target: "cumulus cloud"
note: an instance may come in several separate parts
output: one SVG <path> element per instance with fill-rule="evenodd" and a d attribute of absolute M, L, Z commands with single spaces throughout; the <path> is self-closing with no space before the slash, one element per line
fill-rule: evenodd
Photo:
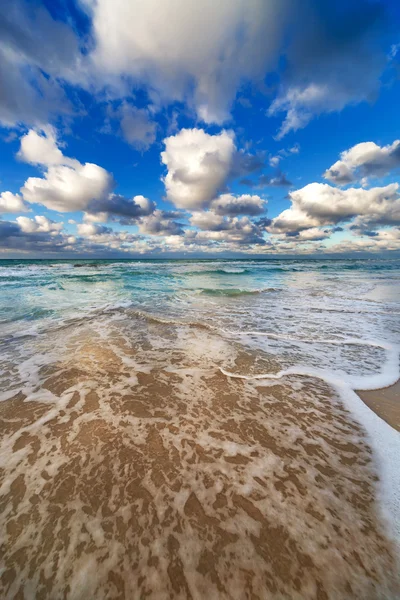
<path fill-rule="evenodd" d="M 111 174 L 103 168 L 93 163 L 81 164 L 78 160 L 65 156 L 61 149 L 62 145 L 53 128 L 47 125 L 40 129 L 30 130 L 21 139 L 20 149 L 17 156 L 21 160 L 40 167 L 44 170 L 43 177 L 29 177 L 21 189 L 24 200 L 31 204 L 40 204 L 49 209 L 64 212 L 85 211 L 85 221 L 94 223 L 116 220 L 129 224 L 141 217 L 148 216 L 155 211 L 155 203 L 142 195 L 137 195 L 130 199 L 112 192 L 116 184 Z M 3 206 L 5 212 L 13 212 L 27 210 L 27 206 L 20 196 L 4 192 L 0 197 L 0 213 Z"/>
<path fill-rule="evenodd" d="M 380 76 L 387 66 L 387 58 L 379 43 L 379 35 L 385 24 L 385 3 L 371 3 L 360 0 L 351 0 L 343 11 L 341 3 L 326 3 L 323 11 L 318 9 L 318 3 L 302 3 L 301 27 L 295 30 L 293 39 L 287 50 L 287 69 L 283 75 L 277 97 L 273 100 L 268 111 L 268 116 L 276 116 L 282 113 L 286 113 L 276 137 L 280 139 L 289 133 L 305 127 L 313 117 L 329 112 L 340 111 L 347 105 L 372 100 L 377 96 L 380 85 Z"/>
<path fill-rule="evenodd" d="M 231 194 L 222 194 L 211 202 L 210 207 L 217 215 L 226 215 L 235 216 L 240 214 L 254 216 L 262 214 L 265 210 L 266 201 L 257 195 L 252 195 L 244 194 L 239 196 L 235 196 Z"/>
<path fill-rule="evenodd" d="M 240 218 L 236 217 L 219 215 L 210 210 L 203 212 L 195 212 L 189 220 L 191 225 L 201 230 L 199 231 L 186 231 L 186 236 L 196 240 L 196 243 L 209 241 L 214 243 L 227 242 L 233 245 L 265 244 L 266 242 L 259 226 L 246 216 Z"/>
<path fill-rule="evenodd" d="M 105 226 L 92 223 L 77 223 L 77 230 L 79 235 L 85 237 L 91 237 L 101 235 L 108 234 L 112 232 L 111 228 Z"/>
<path fill-rule="evenodd" d="M 40 130 L 31 130 L 22 137 L 18 157 L 24 161 L 46 167 L 43 178 L 29 177 L 21 189 L 25 202 L 40 204 L 50 209 L 65 212 L 85 210 L 92 201 L 99 201 L 107 197 L 115 185 L 112 175 L 98 165 L 91 163 L 82 164 L 77 160 L 65 156 L 62 152 L 54 130 L 47 126 Z"/>
<path fill-rule="evenodd" d="M 198 209 L 207 207 L 216 196 L 219 190 L 223 188 L 230 172 L 234 154 L 236 150 L 233 133 L 224 131 L 217 135 L 211 135 L 200 129 L 182 129 L 179 133 L 164 140 L 165 146 L 165 151 L 161 153 L 161 158 L 167 169 L 167 173 L 164 179 L 168 199 L 179 208 L 190 209 Z"/>
<path fill-rule="evenodd" d="M 51 126 L 47 124 L 40 129 L 32 129 L 22 136 L 20 142 L 20 148 L 17 154 L 17 158 L 21 161 L 36 165 L 42 165 L 48 167 L 52 165 L 65 165 L 73 167 L 79 166 L 79 162 L 74 159 L 64 156 L 59 146 L 60 142 L 57 139 L 56 130 Z"/>
<path fill-rule="evenodd" d="M 159 236 L 178 236 L 183 235 L 184 231 L 183 232 L 182 224 L 175 220 L 176 216 L 176 213 L 161 210 L 157 210 L 151 215 L 140 219 L 138 224 L 140 233 Z"/>
<path fill-rule="evenodd" d="M 157 123 L 151 118 L 151 114 L 147 108 L 138 108 L 127 102 L 123 102 L 121 106 L 117 110 L 112 112 L 112 116 L 119 120 L 121 132 L 125 140 L 138 151 L 147 151 L 156 140 L 157 128 Z"/>
<path fill-rule="evenodd" d="M 79 43 L 73 31 L 65 22 L 53 19 L 48 11 L 37 3 L 29 4 L 21 0 L 13 0 L 13 2 L 1 2 L 0 10 L 0 123 L 6 126 L 13 126 L 21 122 L 32 125 L 48 122 L 50 115 L 71 114 L 73 109 L 64 92 L 61 78 L 66 78 L 74 72 L 79 58 Z"/>
<path fill-rule="evenodd" d="M 328 184 L 312 183 L 301 189 L 289 193 L 292 206 L 273 219 L 268 231 L 275 233 L 297 232 L 315 227 L 336 224 L 356 217 L 359 223 L 391 224 L 400 223 L 400 197 L 398 184 L 391 184 L 387 186 L 368 189 L 358 188 L 350 188 L 346 190 L 333 187 Z"/>
<path fill-rule="evenodd" d="M 128 222 L 137 219 L 138 217 L 150 215 L 155 209 L 155 203 L 142 195 L 138 195 L 130 199 L 124 197 L 116 194 L 110 194 L 107 196 L 99 197 L 99 199 L 92 200 L 88 205 L 86 219 L 89 220 L 105 221 L 109 219 L 119 219 Z"/>
<path fill-rule="evenodd" d="M 202 230 L 219 231 L 225 230 L 229 228 L 229 221 L 221 215 L 219 215 L 212 211 L 203 211 L 199 212 L 194 212 L 190 218 L 189 221 L 192 226 L 198 228 Z"/>
<path fill-rule="evenodd" d="M 14 222 L 0 220 L 0 251 L 19 251 L 32 253 L 33 252 L 44 253 L 42 252 L 58 253 L 64 250 L 69 246 L 68 237 L 62 234 L 62 223 L 56 223 L 43 216 L 37 216 L 33 219 L 20 216 Z"/>
<path fill-rule="evenodd" d="M 282 156 L 278 155 L 274 155 L 276 156 L 271 156 L 269 159 L 269 163 L 271 167 L 277 167 L 282 159 Z"/>
<path fill-rule="evenodd" d="M 381 177 L 386 175 L 392 170 L 400 167 L 400 140 L 395 140 L 393 143 L 382 147 L 372 142 L 365 142 L 357 144 L 348 150 L 341 153 L 340 159 L 329 168 L 324 174 L 325 178 L 337 184 L 346 184 L 361 180 L 365 178 Z"/>
<path fill-rule="evenodd" d="M 21 216 L 17 217 L 16 221 L 20 227 L 21 231 L 25 233 L 50 233 L 51 235 L 55 235 L 61 231 L 63 227 L 63 222 L 55 222 L 51 220 L 44 216 L 37 215 L 32 219 L 27 217 Z"/>
<path fill-rule="evenodd" d="M 227 243 L 233 248 L 236 246 L 265 245 L 266 242 L 261 232 L 255 224 L 246 217 L 239 218 L 236 217 L 229 219 L 228 227 L 224 225 L 221 229 L 203 230 L 195 232 L 192 240 L 198 243 L 205 243 L 210 242 L 214 244 Z"/>
<path fill-rule="evenodd" d="M 76 167 L 61 165 L 50 166 L 45 173 L 43 178 L 32 177 L 28 178 L 21 191 L 26 202 L 40 204 L 50 209 L 62 212 L 68 212 L 84 210 L 89 206 L 90 202 L 107 197 L 115 184 L 111 174 L 101 167 L 90 162 Z"/>
<path fill-rule="evenodd" d="M 100 92 L 107 90 L 107 98 L 132 98 L 134 88 L 143 88 L 155 106 L 178 101 L 193 107 L 198 117 L 208 123 L 221 123 L 229 118 L 231 107 L 242 84 L 251 83 L 261 88 L 268 72 L 277 72 L 281 79 L 277 99 L 271 105 L 270 114 L 287 113 L 279 136 L 305 125 L 315 114 L 340 109 L 345 105 L 374 97 L 379 90 L 380 76 L 388 63 L 386 53 L 374 42 L 385 12 L 384 3 L 350 0 L 343 9 L 342 3 L 328 3 L 321 11 L 320 2 L 312 0 L 300 4 L 290 0 L 219 0 L 185 0 L 142 1 L 108 0 L 83 0 L 78 6 L 87 12 L 87 29 L 78 36 L 73 25 L 75 11 L 67 11 L 64 19 L 54 19 L 45 7 L 22 0 L 15 0 L 0 6 L 0 121 L 8 127 L 22 122 L 36 125 L 47 122 L 52 115 L 70 114 L 77 110 L 64 92 L 65 83 Z M 154 139 L 155 129 L 147 110 L 129 106 L 121 115 L 121 129 L 127 140 L 140 149 L 147 149 Z M 280 59 L 283 54 L 286 58 L 284 71 L 280 73 Z M 390 51 L 391 61 L 396 56 L 395 43 Z M 242 104 L 249 101 L 241 97 Z"/>
<path fill-rule="evenodd" d="M 267 70 L 276 63 L 286 18 L 290 16 L 287 0 L 278 3 L 270 0 L 221 0 L 217 3 L 212 0 L 204 0 L 200 3 L 195 0 L 165 0 L 161 3 L 156 0 L 149 0 L 145 2 L 116 0 L 112 4 L 107 0 L 86 0 L 85 4 L 91 14 L 95 46 L 90 58 L 100 77 L 112 81 L 130 78 L 134 81 L 146 82 L 158 95 L 167 100 L 188 100 L 195 108 L 199 117 L 208 123 L 213 122 L 222 123 L 229 115 L 229 110 L 237 89 L 244 80 L 262 80 Z"/>
<path fill-rule="evenodd" d="M 161 153 L 161 158 L 167 169 L 167 173 L 163 180 L 166 188 L 168 199 L 174 203 L 176 207 L 191 210 L 197 210 L 209 207 L 221 191 L 226 190 L 226 184 L 237 177 L 260 170 L 264 165 L 264 158 L 260 155 L 253 155 L 236 148 L 233 132 L 224 130 L 218 134 L 212 135 L 207 133 L 202 129 L 182 129 L 179 133 L 164 139 L 165 151 Z M 233 206 L 233 195 L 229 204 Z M 222 202 L 227 202 L 228 194 Z M 244 195 L 241 202 L 245 202 Z M 237 208 L 239 203 L 235 200 Z M 243 212 L 234 214 L 245 214 Z"/>
<path fill-rule="evenodd" d="M 241 179 L 239 183 L 242 185 L 245 185 L 252 188 L 263 189 L 267 187 L 288 187 L 292 185 L 292 182 L 288 179 L 286 175 L 278 170 L 276 174 L 272 176 L 265 174 L 260 175 L 255 181 L 248 178 Z"/>
<path fill-rule="evenodd" d="M 330 251 L 335 252 L 347 253 L 362 252 L 379 252 L 400 250 L 400 228 L 387 228 L 377 232 L 375 236 L 359 237 L 354 237 L 342 241 L 330 247 Z"/>
<path fill-rule="evenodd" d="M 295 237 L 296 241 L 301 243 L 302 242 L 310 242 L 321 241 L 329 238 L 332 232 L 331 230 L 323 230 L 317 227 L 313 227 L 307 230 L 292 232 L 288 232 L 287 235 L 289 237 Z"/>
<path fill-rule="evenodd" d="M 268 110 L 268 116 L 275 116 L 282 112 L 286 113 L 285 119 L 276 136 L 277 141 L 281 139 L 288 133 L 305 127 L 316 113 L 329 112 L 343 107 L 346 103 L 347 98 L 339 99 L 337 95 L 333 96 L 332 91 L 327 84 L 310 83 L 304 86 L 292 86 L 277 96 L 271 104 Z"/>
<path fill-rule="evenodd" d="M 0 193 L 0 214 L 26 212 L 30 210 L 19 194 L 14 194 L 8 191 Z"/>

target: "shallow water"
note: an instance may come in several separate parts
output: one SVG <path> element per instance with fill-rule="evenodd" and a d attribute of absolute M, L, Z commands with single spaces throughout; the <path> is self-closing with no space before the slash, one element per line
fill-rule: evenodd
<path fill-rule="evenodd" d="M 398 466 L 400 436 L 361 402 L 352 390 L 391 384 L 398 378 L 400 327 L 399 264 L 393 261 L 77 261 L 65 262 L 5 261 L 0 265 L 1 393 L 0 413 L 3 424 L 0 450 L 2 554 L 1 584 L 5 598 L 279 598 L 395 598 L 399 594 L 395 543 L 399 536 L 400 492 Z"/>

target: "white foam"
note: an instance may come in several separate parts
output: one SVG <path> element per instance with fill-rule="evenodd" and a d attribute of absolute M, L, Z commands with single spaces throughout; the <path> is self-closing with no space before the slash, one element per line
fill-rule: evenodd
<path fill-rule="evenodd" d="M 313 368 L 301 365 L 296 365 L 274 373 L 267 373 L 255 375 L 244 375 L 232 373 L 221 368 L 221 372 L 226 376 L 248 380 L 278 380 L 290 375 L 301 375 L 315 377 L 321 379 L 332 386 L 337 392 L 341 400 L 367 432 L 370 444 L 374 452 L 381 481 L 378 491 L 381 500 L 380 505 L 384 518 L 389 524 L 389 530 L 400 548 L 400 471 L 399 467 L 400 453 L 400 432 L 396 431 L 367 406 L 353 390 L 364 390 L 379 389 L 392 385 L 398 381 L 400 376 L 399 353 L 399 347 L 393 344 L 353 339 L 333 340 L 318 341 L 319 344 L 354 344 L 380 347 L 386 350 L 386 360 L 379 374 L 368 376 L 351 376 L 341 371 Z"/>

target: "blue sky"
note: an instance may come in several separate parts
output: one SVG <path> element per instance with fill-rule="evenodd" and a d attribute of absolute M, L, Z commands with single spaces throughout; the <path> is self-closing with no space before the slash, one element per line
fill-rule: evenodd
<path fill-rule="evenodd" d="M 0 257 L 96 256 L 287 255 L 394 253 L 400 251 L 400 192 L 398 188 L 400 161 L 400 10 L 398 2 L 363 0 L 330 3 L 320 0 L 220 0 L 161 0 L 88 0 L 28 1 L 18 0 L 0 9 Z"/>

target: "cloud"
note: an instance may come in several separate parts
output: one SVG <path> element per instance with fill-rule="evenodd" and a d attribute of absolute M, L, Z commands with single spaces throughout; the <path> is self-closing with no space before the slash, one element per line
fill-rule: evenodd
<path fill-rule="evenodd" d="M 218 231 L 227 230 L 229 227 L 230 221 L 229 221 L 221 215 L 219 215 L 212 211 L 203 211 L 199 212 L 194 212 L 189 220 L 191 225 L 198 228 L 202 230 Z"/>
<path fill-rule="evenodd" d="M 240 149 L 234 153 L 232 158 L 232 162 L 229 174 L 229 179 L 234 179 L 260 171 L 265 165 L 265 160 L 264 153 L 262 152 L 253 155 Z"/>
<path fill-rule="evenodd" d="M 112 175 L 98 165 L 91 163 L 82 164 L 77 160 L 64 156 L 61 150 L 53 128 L 47 126 L 40 130 L 31 130 L 22 137 L 18 158 L 32 164 L 36 164 L 46 168 L 43 178 L 29 177 L 21 189 L 25 202 L 40 204 L 50 209 L 65 212 L 85 210 L 93 200 L 99 201 L 108 197 L 115 184 Z"/>
<path fill-rule="evenodd" d="M 40 129 L 32 129 L 22 136 L 20 142 L 20 148 L 17 154 L 17 158 L 22 161 L 35 165 L 40 165 L 48 167 L 52 165 L 64 165 L 74 167 L 79 166 L 79 161 L 64 156 L 59 146 L 60 142 L 57 139 L 56 130 L 51 126 L 47 124 Z"/>
<path fill-rule="evenodd" d="M 75 168 L 70 166 L 58 165 L 50 166 L 45 173 L 43 178 L 32 177 L 28 178 L 21 191 L 26 202 L 40 204 L 52 210 L 63 212 L 70 212 L 84 210 L 89 206 L 91 202 L 108 196 L 115 184 L 111 174 L 101 167 L 91 163 L 86 163 Z"/>
<path fill-rule="evenodd" d="M 87 218 L 89 214 L 94 220 L 98 214 L 98 221 L 108 220 L 109 218 L 116 219 L 121 219 L 126 221 L 135 220 L 139 217 L 150 215 L 155 209 L 155 203 L 142 195 L 138 195 L 130 199 L 124 197 L 116 194 L 111 194 L 92 200 L 87 206 Z"/>
<path fill-rule="evenodd" d="M 50 115 L 69 114 L 73 113 L 73 108 L 64 91 L 61 78 L 66 78 L 75 71 L 79 55 L 78 41 L 72 29 L 60 20 L 54 20 L 44 7 L 18 0 L 0 3 L 0 123 L 6 126 L 13 126 L 19 123 L 34 125 L 48 122 Z"/>
<path fill-rule="evenodd" d="M 231 170 L 234 155 L 236 150 L 233 133 L 223 130 L 219 135 L 211 135 L 200 129 L 182 129 L 179 133 L 164 140 L 165 146 L 165 151 L 161 153 L 161 159 L 167 168 L 167 173 L 164 179 L 168 199 L 178 207 L 191 210 L 206 208 L 224 186 Z"/>
<path fill-rule="evenodd" d="M 159 236 L 179 236 L 183 234 L 182 224 L 174 220 L 176 213 L 169 213 L 166 211 L 157 210 L 151 215 L 140 219 L 138 224 L 140 233 Z"/>
<path fill-rule="evenodd" d="M 400 167 L 400 140 L 395 140 L 392 144 L 381 147 L 373 142 L 366 142 L 360 143 L 341 153 L 340 159 L 335 163 L 325 172 L 323 176 L 334 183 L 339 184 L 346 184 L 361 180 L 365 178 L 382 177 L 388 174 L 392 170 Z"/>
<path fill-rule="evenodd" d="M 20 216 L 13 222 L 0 220 L 0 251 L 13 250 L 32 253 L 32 252 L 45 253 L 43 252 L 59 253 L 69 246 L 68 236 L 61 234 L 63 223 L 56 223 L 43 216 L 37 216 L 33 219 Z"/>
<path fill-rule="evenodd" d="M 14 194 L 8 191 L 0 193 L 0 214 L 25 212 L 30 211 L 28 207 L 24 202 L 22 198 L 19 194 Z"/>
<path fill-rule="evenodd" d="M 125 140 L 138 151 L 147 151 L 156 139 L 157 127 L 157 123 L 152 120 L 148 109 L 144 108 L 138 108 L 126 102 L 124 102 L 118 110 L 113 113 L 113 116 L 117 117 L 120 121 L 121 132 Z"/>
<path fill-rule="evenodd" d="M 108 227 L 92 223 L 77 223 L 77 230 L 79 235 L 85 237 L 90 237 L 112 233 L 112 229 Z"/>
<path fill-rule="evenodd" d="M 246 216 L 240 218 L 236 217 L 219 215 L 210 210 L 203 212 L 195 212 L 189 220 L 191 225 L 202 231 L 186 231 L 186 237 L 190 237 L 192 241 L 196 240 L 196 243 L 202 243 L 209 242 L 216 243 L 227 242 L 233 245 L 266 244 L 261 228 Z"/>
<path fill-rule="evenodd" d="M 244 194 L 239 196 L 235 196 L 231 194 L 223 194 L 211 202 L 210 207 L 217 215 L 225 215 L 234 216 L 243 214 L 253 216 L 259 215 L 265 212 L 266 201 L 257 195 L 252 195 Z"/>
<path fill-rule="evenodd" d="M 400 250 L 400 228 L 388 228 L 377 232 L 375 236 L 359 237 L 355 237 L 342 241 L 337 244 L 330 246 L 330 251 L 335 252 L 347 253 L 360 252 L 374 252 L 393 251 Z"/>
<path fill-rule="evenodd" d="M 274 219 L 268 230 L 273 233 L 297 232 L 319 226 L 332 225 L 352 219 L 356 217 L 358 223 L 381 224 L 389 224 L 400 223 L 400 195 L 398 191 L 399 187 L 398 183 L 369 189 L 357 188 L 351 188 L 344 190 L 330 186 L 329 184 L 311 183 L 303 188 L 289 193 L 292 206 L 283 212 Z"/>
<path fill-rule="evenodd" d="M 194 232 L 193 241 L 199 243 L 228 244 L 233 248 L 238 246 L 265 245 L 266 242 L 257 226 L 246 217 L 239 218 L 235 217 L 230 219 L 228 228 L 222 228 L 218 230 L 205 230 Z"/>
<path fill-rule="evenodd" d="M 277 167 L 279 164 L 280 160 L 282 160 L 282 156 L 276 155 L 275 156 L 271 156 L 269 159 L 269 163 L 271 167 Z"/>
<path fill-rule="evenodd" d="M 20 227 L 21 231 L 25 233 L 49 233 L 53 235 L 57 234 L 62 230 L 63 226 L 63 222 L 55 222 L 51 220 L 44 216 L 37 215 L 32 219 L 27 217 L 21 216 L 17 217 L 16 221 Z"/>
<path fill-rule="evenodd" d="M 22 0 L 15 0 L 0 6 L 0 122 L 7 126 L 23 123 L 38 126 L 60 115 L 72 115 L 80 110 L 79 99 L 74 90 L 83 88 L 99 97 L 133 99 L 133 89 L 144 90 L 155 108 L 179 102 L 195 110 L 198 118 L 207 123 L 221 124 L 230 118 L 230 111 L 239 90 L 249 83 L 261 89 L 268 73 L 275 73 L 279 81 L 278 96 L 272 103 L 269 114 L 287 113 L 278 137 L 306 125 L 314 115 L 340 109 L 349 104 L 373 99 L 379 91 L 381 74 L 388 65 L 387 52 L 376 43 L 377 35 L 385 25 L 385 3 L 350 0 L 346 3 L 327 3 L 322 11 L 320 2 L 312 0 L 300 4 L 290 0 L 221 0 L 217 3 L 213 0 L 189 0 L 137 1 L 83 0 L 78 6 L 87 12 L 84 29 L 78 38 L 72 10 L 66 6 L 56 10 L 63 18 L 53 18 L 43 5 Z M 141 150 L 146 150 L 154 141 L 156 130 L 147 110 L 133 107 L 124 101 L 121 111 L 121 130 L 129 143 Z M 392 44 L 391 62 L 396 55 L 397 44 Z M 249 100 L 241 95 L 240 102 L 249 105 Z"/>
<path fill-rule="evenodd" d="M 329 112 L 344 107 L 348 99 L 340 101 L 337 95 L 333 96 L 332 91 L 327 84 L 321 84 L 311 83 L 304 86 L 292 86 L 275 98 L 268 110 L 268 116 L 275 116 L 282 112 L 286 112 L 286 117 L 276 136 L 276 140 L 280 140 L 288 133 L 303 128 L 309 123 L 315 114 L 319 114 L 322 112 Z"/>
<path fill-rule="evenodd" d="M 242 185 L 245 185 L 252 188 L 262 189 L 268 187 L 287 187 L 292 185 L 292 181 L 288 180 L 286 175 L 282 172 L 278 171 L 276 175 L 272 176 L 264 174 L 259 177 L 256 181 L 254 181 L 248 178 L 244 178 L 238 182 Z"/>
<path fill-rule="evenodd" d="M 301 243 L 304 242 L 308 242 L 321 241 L 329 238 L 332 232 L 331 230 L 322 230 L 317 227 L 313 227 L 302 231 L 288 232 L 287 231 L 286 236 L 295 238 L 296 241 Z"/>
<path fill-rule="evenodd" d="M 167 197 L 179 208 L 190 210 L 197 210 L 209 207 L 221 191 L 225 191 L 228 182 L 240 176 L 258 171 L 264 166 L 265 162 L 261 154 L 252 155 L 236 148 L 233 132 L 223 130 L 220 134 L 210 135 L 202 129 L 182 129 L 179 133 L 164 140 L 165 146 L 165 151 L 161 153 L 162 162 L 167 166 L 167 174 L 163 179 L 167 192 Z M 229 204 L 233 206 L 233 195 Z M 227 195 L 222 202 L 227 202 Z M 234 205 L 239 206 L 237 199 Z"/>
<path fill-rule="evenodd" d="M 288 46 L 286 55 L 287 67 L 282 77 L 277 96 L 271 104 L 267 114 L 272 117 L 286 112 L 284 120 L 275 138 L 281 139 L 290 132 L 303 128 L 316 116 L 326 113 L 342 110 L 345 106 L 375 99 L 379 91 L 381 73 L 389 66 L 379 37 L 386 24 L 386 8 L 384 3 L 372 3 L 361 0 L 350 0 L 344 9 L 341 3 L 326 3 L 321 11 L 318 3 L 302 3 L 301 26 L 295 28 L 292 41 Z"/>
<path fill-rule="evenodd" d="M 165 0 L 161 3 L 156 0 L 127 3 L 123 0 L 115 0 L 112 4 L 107 0 L 85 0 L 86 5 L 92 20 L 94 47 L 90 60 L 100 79 L 112 82 L 116 85 L 127 78 L 135 82 L 145 83 L 166 101 L 188 101 L 195 109 L 199 117 L 207 123 L 221 123 L 229 117 L 229 111 L 237 90 L 243 81 L 261 81 L 268 70 L 276 64 L 286 20 L 290 15 L 288 7 L 291 3 L 285 0 L 278 3 L 271 0 L 221 0 L 217 3 L 212 0 L 204 0 L 200 3 L 195 0 Z"/>
<path fill-rule="evenodd" d="M 81 164 L 78 160 L 65 156 L 60 148 L 62 145 L 53 128 L 47 125 L 38 130 L 31 130 L 21 138 L 21 146 L 17 155 L 20 160 L 45 168 L 43 177 L 29 177 L 21 189 L 22 194 L 25 201 L 32 204 L 40 204 L 49 209 L 64 212 L 85 211 L 85 221 L 94 223 L 116 220 L 129 224 L 141 217 L 147 216 L 153 213 L 155 209 L 155 203 L 141 195 L 128 199 L 112 192 L 116 184 L 111 174 L 103 168 L 93 163 Z M 26 206 L 18 196 L 13 197 L 7 196 L 7 204 L 8 208 L 19 206 L 21 211 Z"/>

